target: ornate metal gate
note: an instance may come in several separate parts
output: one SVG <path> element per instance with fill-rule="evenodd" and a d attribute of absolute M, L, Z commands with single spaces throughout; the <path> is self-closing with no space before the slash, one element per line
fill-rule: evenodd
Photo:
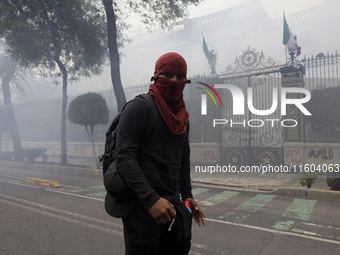
<path fill-rule="evenodd" d="M 204 142 L 217 142 L 221 144 L 220 154 L 223 164 L 239 166 L 244 165 L 275 165 L 283 163 L 283 132 L 282 128 L 277 120 L 281 119 L 279 106 L 272 115 L 264 116 L 254 115 L 248 110 L 247 103 L 247 92 L 251 87 L 252 91 L 252 104 L 256 110 L 265 110 L 271 108 L 273 101 L 273 88 L 280 88 L 281 84 L 281 78 L 280 70 L 282 64 L 264 56 L 263 52 L 258 52 L 254 49 L 248 47 L 240 56 L 236 58 L 235 62 L 227 67 L 226 71 L 214 78 L 203 79 L 205 82 L 211 85 L 218 84 L 231 84 L 236 86 L 241 89 L 245 98 L 245 111 L 244 115 L 233 115 L 233 102 L 232 95 L 229 90 L 223 89 L 216 89 L 222 100 L 223 106 L 218 108 L 212 102 L 208 103 L 207 115 L 204 119 Z M 212 124 L 214 118 L 223 120 L 228 123 L 224 125 L 218 125 L 214 128 Z"/>
<path fill-rule="evenodd" d="M 275 112 L 268 116 L 261 116 L 252 114 L 246 106 L 245 115 L 238 116 L 232 115 L 231 95 L 227 90 L 223 94 L 225 102 L 229 105 L 224 108 L 222 114 L 223 118 L 236 123 L 243 123 L 232 126 L 226 126 L 222 128 L 222 155 L 225 164 L 238 166 L 243 165 L 278 165 L 283 163 L 283 130 L 276 120 L 281 119 L 279 106 Z M 264 110 L 271 108 L 273 100 L 273 88 L 278 88 L 281 86 L 280 71 L 282 64 L 264 56 L 263 52 L 259 53 L 255 49 L 249 48 L 242 52 L 241 56 L 235 60 L 234 64 L 228 66 L 225 72 L 218 78 L 223 79 L 223 83 L 232 84 L 241 89 L 248 102 L 248 89 L 252 88 L 252 102 L 255 109 Z"/>
<path fill-rule="evenodd" d="M 200 109 L 199 101 L 200 91 L 191 89 L 190 114 L 195 113 L 191 120 L 191 125 L 196 125 L 198 131 L 203 130 L 203 134 L 193 134 L 194 141 L 203 136 L 203 142 L 216 142 L 220 144 L 220 161 L 225 164 L 238 166 L 245 165 L 278 165 L 283 164 L 283 144 L 284 140 L 280 104 L 280 90 L 282 83 L 281 76 L 286 84 L 287 79 L 294 84 L 294 80 L 301 80 L 300 77 L 287 77 L 295 74 L 294 70 L 299 70 L 303 69 L 302 73 L 305 73 L 303 86 L 313 93 L 313 90 L 321 90 L 329 88 L 340 88 L 339 75 L 340 57 L 337 53 L 325 55 L 321 53 L 316 56 L 298 61 L 293 59 L 285 64 L 264 56 L 263 52 L 258 52 L 249 46 L 235 61 L 232 65 L 228 66 L 224 72 L 215 77 L 194 77 L 193 81 L 200 81 L 211 85 L 218 84 L 231 84 L 236 86 L 242 91 L 245 98 L 245 110 L 244 115 L 234 115 L 232 94 L 226 89 L 216 89 L 222 100 L 223 106 L 216 105 L 211 101 L 207 103 L 207 115 L 203 117 L 194 112 Z M 306 122 L 301 121 L 300 136 L 307 134 L 307 142 L 326 141 L 324 135 L 317 140 L 316 133 L 320 131 L 317 125 L 311 126 L 307 117 Z M 257 110 L 267 110 L 271 108 L 273 103 L 273 96 L 278 97 L 277 109 L 272 114 L 263 116 L 255 115 L 248 110 L 247 103 L 248 99 L 247 92 L 251 88 L 252 92 L 249 96 L 251 105 Z M 225 125 L 212 126 L 213 118 L 224 120 Z M 333 134 L 329 141 L 337 142 L 339 138 L 329 131 L 327 134 Z M 294 71 L 288 74 L 279 72 L 288 67 Z M 274 89 L 278 89 L 278 94 L 273 95 Z M 296 129 L 291 128 L 285 131 L 291 132 Z M 289 112 L 290 105 L 286 111 Z"/>
<path fill-rule="evenodd" d="M 246 97 L 248 88 L 252 88 L 252 95 L 254 108 L 261 110 L 270 109 L 273 100 L 272 93 L 274 87 L 279 88 L 281 84 L 280 73 L 280 68 L 283 65 L 279 62 L 275 62 L 272 58 L 266 58 L 262 52 L 260 53 L 249 47 L 244 51 L 240 57 L 236 59 L 234 64 L 227 67 L 226 72 L 219 76 L 223 83 L 232 84 L 240 88 Z M 250 111 L 246 112 L 244 116 L 232 116 L 232 105 L 231 92 L 223 91 L 224 100 L 229 104 L 223 108 L 223 118 L 232 120 L 238 123 L 244 123 L 244 119 L 247 125 L 239 124 L 234 127 L 223 127 L 223 147 L 244 147 L 251 148 L 278 147 L 282 147 L 282 128 L 275 123 L 268 120 L 271 119 L 280 119 L 280 109 L 278 109 L 272 114 L 264 118 L 258 115 L 254 116 Z M 263 126 L 258 128 L 254 126 L 261 126 L 263 123 Z M 254 121 L 249 122 L 250 119 Z"/>

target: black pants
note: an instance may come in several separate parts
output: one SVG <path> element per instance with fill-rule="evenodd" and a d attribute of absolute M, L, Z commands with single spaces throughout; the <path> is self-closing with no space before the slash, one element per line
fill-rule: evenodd
<path fill-rule="evenodd" d="M 191 244 L 191 238 L 192 216 L 190 211 L 181 203 L 175 204 L 176 218 L 171 222 L 159 225 L 155 220 L 143 206 L 143 205 L 137 202 L 132 211 L 126 216 L 122 218 L 124 227 L 125 255 L 155 255 L 159 254 L 164 255 L 187 255 L 189 252 Z"/>

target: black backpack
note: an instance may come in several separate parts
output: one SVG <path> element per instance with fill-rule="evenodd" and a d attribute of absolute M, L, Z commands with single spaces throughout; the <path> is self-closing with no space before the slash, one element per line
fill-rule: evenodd
<path fill-rule="evenodd" d="M 98 157 L 100 162 L 104 161 L 103 162 L 103 175 L 105 175 L 106 171 L 112 162 L 116 161 L 115 160 L 114 155 L 115 157 L 116 139 L 116 128 L 119 122 L 121 113 L 120 113 L 116 115 L 116 116 L 109 127 L 106 133 L 106 137 L 104 154 Z M 151 97 L 149 93 L 144 93 L 146 94 L 141 94 L 135 97 L 142 97 L 147 101 L 148 109 L 149 109 L 147 118 L 148 117 L 149 118 L 147 131 L 144 135 L 145 138 L 149 133 L 150 133 L 156 122 L 157 116 L 157 108 L 156 104 Z M 122 111 L 123 111 L 125 107 L 129 102 L 127 102 L 123 108 Z"/>
<path fill-rule="evenodd" d="M 99 162 L 103 161 L 103 175 L 104 186 L 107 192 L 105 199 L 105 210 L 110 215 L 117 218 L 121 218 L 131 211 L 137 200 L 135 195 L 122 178 L 116 166 L 115 158 L 116 140 L 117 136 L 116 129 L 120 119 L 121 113 L 119 113 L 112 122 L 106 134 L 105 151 L 103 155 L 99 156 Z M 148 108 L 147 117 L 146 115 L 148 126 L 144 135 L 145 139 L 150 133 L 156 122 L 158 112 L 156 104 L 151 97 L 150 94 L 141 94 L 136 97 L 143 97 L 146 101 Z M 125 107 L 129 102 L 123 107 L 122 112 Z"/>

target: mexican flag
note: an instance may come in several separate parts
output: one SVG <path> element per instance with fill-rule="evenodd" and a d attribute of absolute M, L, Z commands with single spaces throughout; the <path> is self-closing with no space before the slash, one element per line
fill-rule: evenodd
<path fill-rule="evenodd" d="M 203 50 L 206 57 L 209 61 L 210 62 L 211 57 L 210 53 L 208 49 L 208 47 L 205 40 L 204 36 L 202 34 L 203 38 Z"/>
<path fill-rule="evenodd" d="M 289 52 L 293 52 L 297 51 L 297 55 L 298 57 L 301 53 L 301 47 L 298 46 L 296 40 L 296 36 L 290 33 L 290 30 L 284 15 L 284 19 L 283 36 L 283 44 L 287 46 Z"/>

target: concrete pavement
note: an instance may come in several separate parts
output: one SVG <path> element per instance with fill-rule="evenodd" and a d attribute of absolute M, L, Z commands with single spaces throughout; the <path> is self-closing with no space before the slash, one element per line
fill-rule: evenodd
<path fill-rule="evenodd" d="M 281 174 L 277 173 L 268 173 L 263 175 L 260 173 L 220 173 L 211 175 L 207 173 L 195 173 L 193 169 L 191 174 L 193 183 L 202 185 L 215 186 L 217 185 L 226 189 L 231 189 L 257 192 L 261 192 L 307 198 L 340 201 L 340 191 L 331 191 L 327 184 L 325 174 L 319 174 L 318 177 L 309 189 L 306 186 L 302 187 L 300 183 L 301 179 L 301 173 Z"/>

